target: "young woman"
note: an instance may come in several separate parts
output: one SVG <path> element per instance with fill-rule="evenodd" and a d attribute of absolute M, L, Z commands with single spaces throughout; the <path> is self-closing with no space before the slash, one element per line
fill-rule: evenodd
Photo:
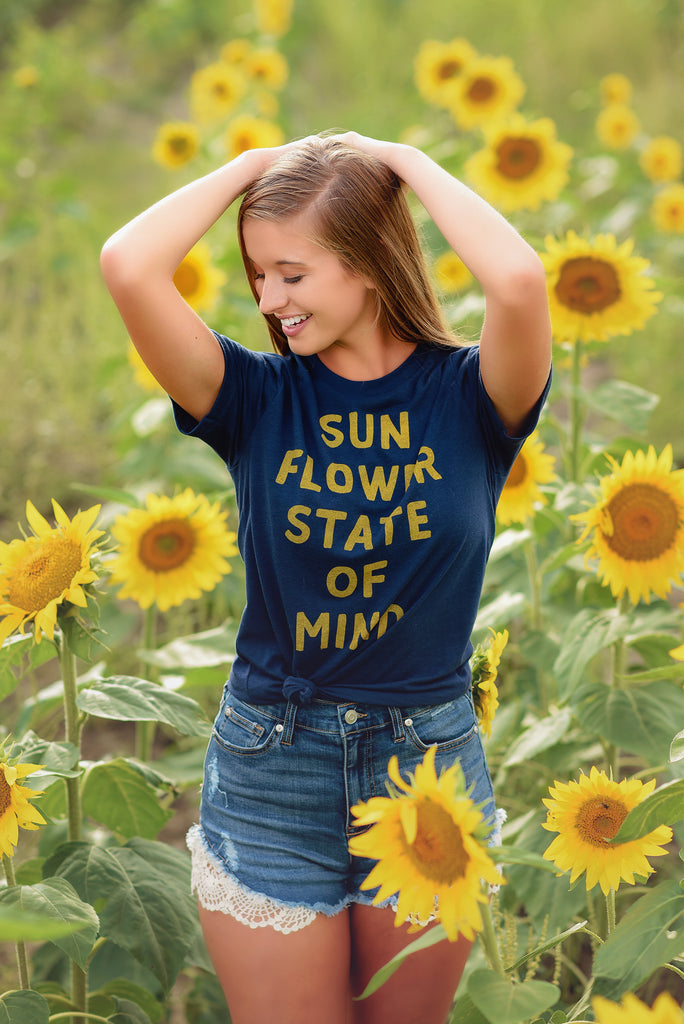
<path fill-rule="evenodd" d="M 237 656 L 222 698 L 206 760 L 200 820 L 188 837 L 204 935 L 235 1024 L 414 1024 L 444 1024 L 469 948 L 469 942 L 442 943 L 413 957 L 369 1000 L 352 1001 L 378 969 L 411 940 L 405 927 L 395 929 L 393 905 L 375 907 L 360 886 L 373 864 L 349 854 L 347 843 L 355 831 L 350 806 L 384 792 L 387 762 L 396 753 L 404 778 L 434 744 L 438 771 L 458 758 L 475 799 L 494 820 L 492 789 L 473 710 L 468 663 L 471 633 L 493 535 L 496 501 L 523 441 L 536 424 L 550 376 L 550 330 L 544 272 L 535 252 L 496 211 L 417 149 L 349 133 L 250 151 L 157 203 L 115 234 L 102 249 L 103 274 L 135 345 L 172 400 L 179 429 L 203 439 L 222 457 L 235 481 L 247 599 L 237 639 Z M 172 274 L 193 245 L 243 192 L 237 228 L 248 280 L 269 330 L 276 354 L 251 352 L 208 328 L 177 294 Z M 484 289 L 486 313 L 479 345 L 460 347 L 449 332 L 434 296 L 404 192 L 407 185 Z"/>

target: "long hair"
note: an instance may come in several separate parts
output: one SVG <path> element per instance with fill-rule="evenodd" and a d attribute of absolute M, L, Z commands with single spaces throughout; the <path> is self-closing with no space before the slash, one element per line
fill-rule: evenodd
<path fill-rule="evenodd" d="M 248 218 L 279 222 L 307 212 L 309 227 L 306 237 L 335 255 L 348 270 L 373 282 L 377 299 L 379 325 L 401 340 L 442 347 L 459 344 L 446 322 L 430 279 L 419 237 L 399 177 L 383 162 L 356 150 L 333 137 L 315 136 L 286 153 L 247 188 L 239 210 L 237 228 L 242 257 L 253 294 L 258 301 L 253 270 L 245 249 L 243 226 Z M 289 351 L 287 340 L 275 315 L 265 315 L 274 350 L 284 355 Z"/>

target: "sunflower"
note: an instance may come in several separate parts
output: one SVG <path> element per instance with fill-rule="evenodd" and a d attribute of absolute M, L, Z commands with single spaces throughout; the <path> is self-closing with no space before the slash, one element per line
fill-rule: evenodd
<path fill-rule="evenodd" d="M 233 159 L 241 153 L 251 149 L 265 147 L 273 147 L 281 145 L 284 140 L 284 135 L 280 127 L 275 123 L 266 119 L 245 114 L 237 117 L 230 123 L 225 135 L 226 149 L 229 159 Z"/>
<path fill-rule="evenodd" d="M 210 251 L 208 245 L 204 242 L 198 242 L 182 261 L 174 273 L 173 280 L 176 288 L 188 304 L 198 311 L 208 311 L 214 306 L 218 298 L 220 288 L 225 280 L 225 275 L 211 263 Z"/>
<path fill-rule="evenodd" d="M 676 183 L 665 187 L 656 195 L 651 208 L 651 216 L 655 225 L 659 230 L 670 233 L 684 233 L 684 184 Z"/>
<path fill-rule="evenodd" d="M 45 819 L 39 811 L 31 805 L 30 800 L 41 794 L 43 790 L 34 790 L 21 785 L 18 781 L 39 770 L 43 766 L 26 763 L 10 764 L 5 761 L 0 761 L 0 855 L 12 857 L 18 841 L 18 829 L 35 830 L 41 824 L 45 823 Z"/>
<path fill-rule="evenodd" d="M 220 58 L 223 63 L 239 67 L 241 67 L 252 48 L 252 44 L 249 40 L 242 38 L 238 38 L 229 41 L 221 49 L 220 54 Z"/>
<path fill-rule="evenodd" d="M 503 120 L 511 114 L 524 95 L 525 85 L 514 69 L 513 63 L 507 56 L 498 58 L 483 56 L 476 58 L 467 65 L 458 79 L 450 107 L 451 112 L 459 127 L 465 130 Z"/>
<path fill-rule="evenodd" d="M 655 779 L 645 784 L 637 779 L 625 779 L 617 783 L 593 765 L 588 776 L 582 774 L 578 782 L 572 780 L 567 784 L 556 782 L 549 789 L 551 799 L 542 800 L 547 808 L 547 818 L 542 827 L 549 831 L 559 833 L 544 853 L 544 858 L 554 863 L 561 872 L 571 871 L 570 885 L 586 870 L 586 889 L 590 890 L 598 883 L 605 895 L 611 888 L 617 890 L 621 880 L 635 884 L 635 875 L 648 876 L 654 871 L 646 858 L 667 854 L 663 846 L 671 841 L 672 831 L 668 826 L 661 825 L 640 839 L 619 843 L 611 843 L 629 811 L 643 801 L 655 788 Z"/>
<path fill-rule="evenodd" d="M 490 736 L 494 716 L 499 703 L 496 681 L 501 655 L 508 641 L 508 631 L 498 632 L 491 630 L 492 635 L 485 644 L 478 644 L 470 660 L 472 675 L 472 694 L 477 717 L 482 733 L 486 736 Z"/>
<path fill-rule="evenodd" d="M 632 255 L 633 241 L 629 239 L 619 245 L 612 234 L 597 235 L 592 239 L 581 238 L 573 231 L 568 231 L 564 242 L 546 237 L 547 252 L 540 255 L 547 273 L 547 284 L 554 333 L 557 341 L 604 341 L 614 335 L 625 335 L 642 326 L 654 313 L 662 294 L 654 290 L 654 281 L 644 273 L 650 266 L 649 261 Z"/>
<path fill-rule="evenodd" d="M 539 485 L 549 483 L 555 479 L 555 457 L 547 453 L 535 430 L 526 440 L 514 462 L 500 497 L 496 512 L 496 516 L 500 524 L 507 525 L 513 522 L 523 523 L 534 514 L 536 504 L 546 504 L 547 500 Z"/>
<path fill-rule="evenodd" d="M 26 624 L 33 621 L 35 641 L 40 644 L 43 632 L 53 641 L 59 607 L 68 604 L 85 607 L 87 599 L 84 587 L 96 580 L 98 573 L 92 568 L 91 559 L 102 531 L 91 529 L 100 510 L 100 504 L 78 513 L 70 520 L 59 504 L 53 499 L 52 503 L 57 525 L 53 528 L 28 500 L 26 507 L 26 518 L 34 534 L 24 539 L 16 539 L 7 544 L 0 541 L 0 617 L 0 644 L 17 628 L 22 635 Z"/>
<path fill-rule="evenodd" d="M 603 77 L 599 83 L 599 87 L 602 101 L 604 105 L 614 104 L 615 103 L 628 104 L 631 100 L 633 88 L 630 80 L 623 73 L 612 73 Z"/>
<path fill-rule="evenodd" d="M 663 991 L 656 998 L 651 1008 L 631 993 L 627 993 L 623 996 L 620 1004 L 613 1003 L 603 997 L 597 996 L 592 999 L 592 1006 L 597 1024 L 684 1024 L 684 1011 L 669 992 Z"/>
<path fill-rule="evenodd" d="M 621 103 L 611 103 L 602 110 L 597 117 L 595 126 L 598 139 L 604 145 L 610 148 L 619 150 L 627 148 L 634 140 L 641 127 L 639 119 L 631 107 Z"/>
<path fill-rule="evenodd" d="M 684 571 L 684 469 L 672 471 L 672 446 L 667 444 L 659 457 L 651 445 L 647 452 L 626 452 L 621 465 L 608 456 L 613 473 L 600 479 L 601 497 L 595 507 L 571 517 L 586 526 L 578 542 L 592 535 L 586 559 L 598 559 L 597 573 L 605 585 L 609 585 L 615 598 L 621 597 L 626 591 L 635 606 L 642 597 L 648 603 L 652 592 L 664 599 Z"/>
<path fill-rule="evenodd" d="M 245 78 L 236 67 L 223 62 L 216 62 L 198 70 L 191 76 L 190 91 L 190 101 L 195 119 L 200 122 L 217 121 L 231 113 L 244 94 L 246 87 Z"/>
<path fill-rule="evenodd" d="M 419 93 L 426 100 L 438 106 L 449 107 L 453 98 L 456 82 L 467 64 L 476 58 L 476 51 L 466 39 L 456 38 L 446 43 L 427 39 L 421 46 L 414 60 L 415 83 Z"/>
<path fill-rule="evenodd" d="M 669 651 L 669 655 L 674 659 L 680 661 L 684 661 L 684 643 L 678 647 L 674 648 Z"/>
<path fill-rule="evenodd" d="M 529 123 L 521 114 L 514 114 L 506 124 L 485 130 L 485 147 L 471 156 L 466 162 L 464 170 L 479 190 L 494 204 L 506 212 L 521 209 L 537 210 L 542 201 L 556 199 L 568 180 L 568 166 L 573 152 L 571 147 L 557 140 L 554 122 L 546 117 Z"/>
<path fill-rule="evenodd" d="M 153 375 L 149 370 L 132 342 L 130 342 L 128 348 L 128 361 L 133 370 L 134 378 L 137 384 L 144 390 L 152 393 L 155 392 L 162 394 L 163 390 Z"/>
<path fill-rule="evenodd" d="M 682 147 L 678 140 L 670 136 L 661 135 L 653 138 L 646 144 L 640 155 L 639 162 L 644 173 L 652 182 L 675 182 L 682 176 L 683 162 L 683 156 Z"/>
<path fill-rule="evenodd" d="M 439 256 L 435 261 L 433 270 L 436 282 L 442 291 L 447 294 L 452 294 L 465 288 L 473 281 L 473 275 L 454 251 L 447 251 Z"/>
<path fill-rule="evenodd" d="M 291 25 L 294 0 L 254 0 L 254 7 L 259 30 L 266 35 L 281 36 L 287 32 Z"/>
<path fill-rule="evenodd" d="M 189 488 L 174 497 L 147 495 L 145 508 L 133 509 L 117 518 L 112 528 L 112 535 L 119 544 L 119 550 L 111 564 L 111 578 L 114 585 L 122 584 L 118 598 L 133 598 L 143 609 L 155 604 L 162 611 L 191 599 L 198 599 L 203 591 L 211 591 L 223 576 L 232 571 L 226 559 L 237 554 L 236 535 L 225 527 L 226 513 L 220 511 L 218 503 L 211 505 L 205 496 L 195 494 Z"/>
<path fill-rule="evenodd" d="M 14 71 L 12 78 L 15 85 L 20 88 L 26 90 L 34 88 L 39 81 L 40 77 L 39 71 L 35 65 L 26 64 L 21 66 Z"/>
<path fill-rule="evenodd" d="M 435 764 L 435 746 L 429 748 L 409 785 L 400 778 L 397 757 L 391 757 L 387 773 L 394 787 L 390 787 L 390 797 L 375 797 L 352 808 L 357 827 L 372 826 L 369 830 L 351 838 L 349 848 L 353 855 L 373 858 L 378 861 L 362 884 L 363 889 L 380 888 L 372 901 L 376 904 L 398 893 L 395 926 L 411 918 L 424 922 L 436 914 L 452 942 L 461 933 L 471 940 L 482 925 L 479 903 L 486 901 L 482 880 L 501 885 L 501 877 L 483 845 L 488 829 L 479 808 L 465 793 L 463 775 L 458 761 L 437 778 Z"/>
<path fill-rule="evenodd" d="M 186 164 L 197 154 L 199 147 L 199 134 L 194 125 L 186 122 L 170 122 L 163 124 L 159 129 L 153 147 L 153 157 L 161 165 L 170 169 L 176 169 Z"/>
<path fill-rule="evenodd" d="M 283 88 L 289 75 L 289 69 L 286 59 L 277 50 L 270 48 L 254 49 L 246 55 L 242 67 L 249 79 L 267 88 L 277 91 Z"/>

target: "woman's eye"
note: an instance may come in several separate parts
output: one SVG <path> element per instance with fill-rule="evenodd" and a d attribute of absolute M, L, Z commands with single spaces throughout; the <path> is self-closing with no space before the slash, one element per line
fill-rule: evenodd
<path fill-rule="evenodd" d="M 283 279 L 286 284 L 296 284 L 301 280 L 303 275 L 299 275 L 292 277 Z"/>
<path fill-rule="evenodd" d="M 263 273 L 254 272 L 253 276 L 253 280 L 258 281 L 256 280 L 261 280 L 265 277 Z"/>

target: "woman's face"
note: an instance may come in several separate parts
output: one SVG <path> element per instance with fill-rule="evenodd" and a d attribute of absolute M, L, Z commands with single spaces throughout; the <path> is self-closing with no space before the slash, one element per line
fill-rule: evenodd
<path fill-rule="evenodd" d="M 362 351 L 378 337 L 376 293 L 363 278 L 348 270 L 337 257 L 311 240 L 307 228 L 307 219 L 304 215 L 279 222 L 265 221 L 247 217 L 243 224 L 244 244 L 252 269 L 261 312 L 277 316 L 293 353 L 300 355 L 320 354 L 334 346 Z"/>

